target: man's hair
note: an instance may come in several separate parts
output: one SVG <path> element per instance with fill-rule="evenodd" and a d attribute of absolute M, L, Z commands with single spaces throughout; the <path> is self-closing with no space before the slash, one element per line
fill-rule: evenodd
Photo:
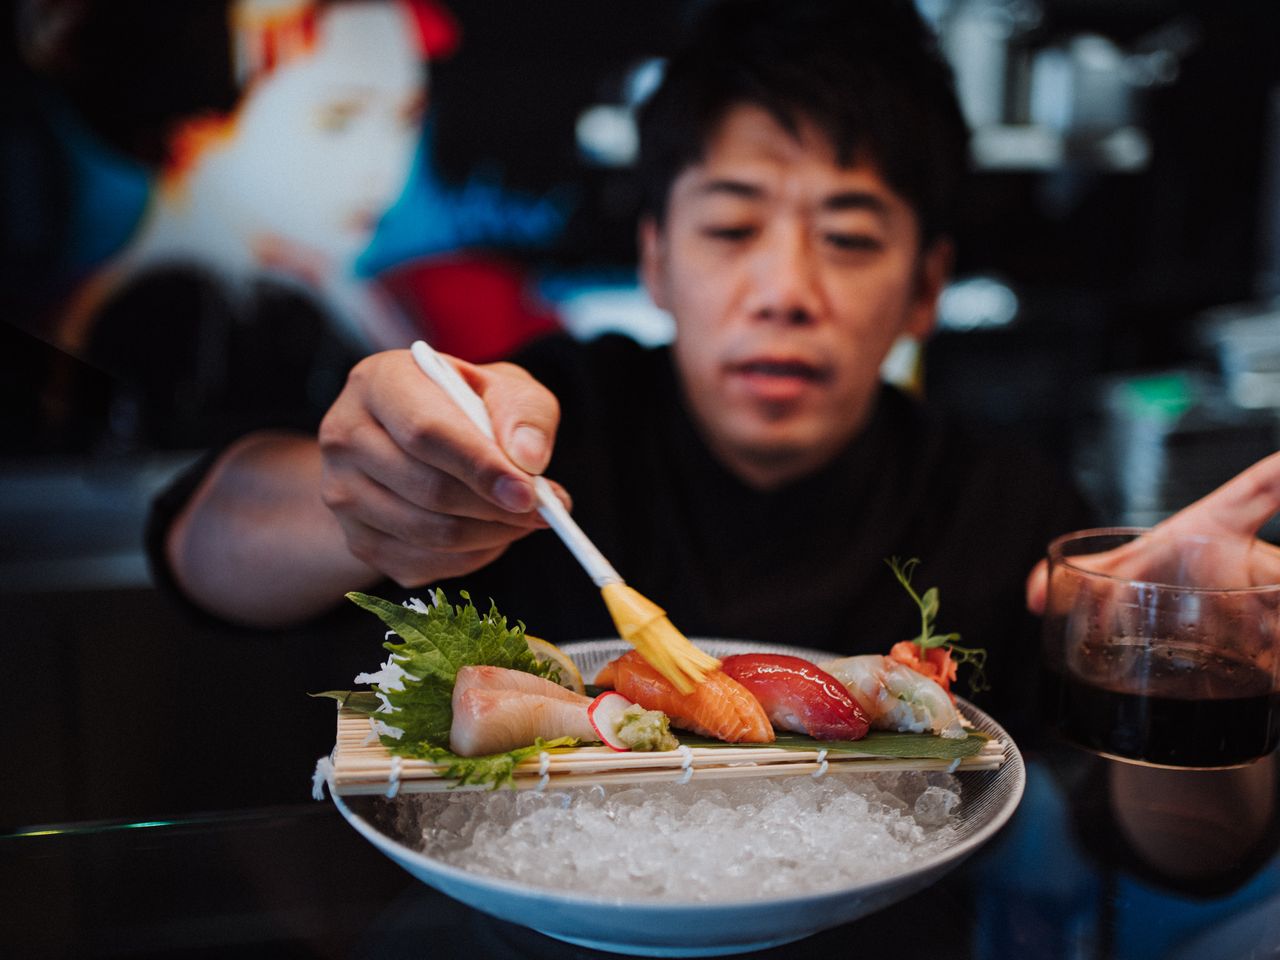
<path fill-rule="evenodd" d="M 967 170 L 968 131 L 955 94 L 951 70 L 938 49 L 936 37 L 908 0 L 722 0 L 707 7 L 682 46 L 668 59 L 662 83 L 640 111 L 638 171 L 644 193 L 644 213 L 662 223 L 673 182 L 683 170 L 701 160 L 710 137 L 728 109 L 747 102 L 767 110 L 787 131 L 798 133 L 802 120 L 814 123 L 830 139 L 840 166 L 870 161 L 893 190 L 914 207 L 924 244 L 951 229 L 957 193 Z"/>

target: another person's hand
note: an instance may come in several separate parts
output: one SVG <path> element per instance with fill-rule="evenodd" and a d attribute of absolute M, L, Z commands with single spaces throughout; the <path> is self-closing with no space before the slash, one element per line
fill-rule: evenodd
<path fill-rule="evenodd" d="M 1275 453 L 1251 466 L 1217 489 L 1154 527 L 1150 537 L 1098 557 L 1091 566 L 1101 572 L 1124 576 L 1133 574 L 1127 571 L 1125 564 L 1141 561 L 1141 552 L 1171 536 L 1208 536 L 1240 542 L 1242 551 L 1255 539 L 1260 529 L 1280 511 L 1280 453 Z M 1026 583 L 1027 608 L 1038 615 L 1044 611 L 1048 580 L 1048 561 L 1042 560 L 1034 568 Z M 1267 569 L 1280 576 L 1280 551 L 1268 546 Z"/>
<path fill-rule="evenodd" d="M 496 559 L 514 541 L 546 526 L 536 511 L 532 477 L 541 473 L 549 462 L 559 421 L 559 407 L 555 397 L 522 369 L 507 362 L 478 366 L 447 357 L 486 403 L 499 443 L 487 439 L 436 385 L 419 370 L 407 349 L 370 355 L 352 370 L 344 389 L 320 425 L 319 440 L 323 462 L 322 499 L 341 524 L 351 554 L 407 588 L 474 571 Z M 566 492 L 552 483 L 559 497 L 568 504 Z"/>

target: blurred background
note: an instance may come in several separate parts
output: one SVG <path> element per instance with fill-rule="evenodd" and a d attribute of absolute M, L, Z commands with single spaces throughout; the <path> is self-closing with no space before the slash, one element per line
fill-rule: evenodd
<path fill-rule="evenodd" d="M 416 336 L 481 361 L 558 325 L 583 338 L 614 329 L 655 344 L 671 336 L 669 319 L 648 306 L 635 278 L 632 112 L 661 71 L 661 59 L 693 7 L 684 1 L 464 0 L 398 3 L 399 30 L 381 15 L 332 22 L 297 1 L 19 0 L 6 8 L 4 103 L 0 107 L 0 298 L 0 613 L 14 681 L 50 679 L 51 646 L 70 653 L 57 679 L 85 692 L 46 717 L 45 737 L 76 729 L 100 674 L 124 652 L 138 688 L 182 688 L 191 701 L 169 709 L 169 720 L 222 697 L 151 653 L 210 637 L 155 598 L 141 545 L 147 504 L 172 476 L 233 426 L 237 409 L 270 402 L 273 376 L 307 376 L 324 397 L 352 354 Z M 942 302 L 941 330 L 919 355 L 907 345 L 886 363 L 886 377 L 907 379 L 922 370 L 924 390 L 972 427 L 1044 446 L 1075 474 L 1109 522 L 1151 524 L 1277 448 L 1280 413 L 1280 3 L 1255 0 L 918 0 L 938 29 L 973 130 L 971 189 L 959 223 L 957 273 Z M 40 817 L 74 816 L 96 750 L 84 743 L 55 762 L 32 750 L 34 769 L 66 789 L 43 805 Z M 230 674 L 248 659 L 294 664 L 315 639 L 296 633 L 273 646 L 202 648 Z M 122 334 L 119 319 L 140 304 L 153 314 L 146 328 Z M 214 331 L 194 353 L 180 335 L 197 317 Z M 129 384 L 139 370 L 166 381 L 154 395 Z M 260 330 L 282 301 L 280 329 Z M 160 806 L 196 802 L 174 792 Z"/>

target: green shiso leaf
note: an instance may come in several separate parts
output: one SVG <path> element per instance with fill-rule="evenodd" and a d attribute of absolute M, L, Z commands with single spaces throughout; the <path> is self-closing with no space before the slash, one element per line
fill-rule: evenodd
<path fill-rule="evenodd" d="M 466 758 L 458 756 L 445 749 L 432 746 L 426 743 L 406 745 L 410 751 L 406 755 L 446 765 L 441 777 L 456 780 L 458 785 L 484 785 L 495 790 L 503 786 L 514 786 L 513 779 L 514 770 L 520 762 L 543 751 L 573 746 L 578 742 L 569 736 L 546 741 L 538 738 L 534 744 L 504 753 Z"/>
<path fill-rule="evenodd" d="M 933 734 L 874 731 L 858 741 L 825 741 L 794 733 L 778 733 L 773 743 L 729 743 L 680 731 L 679 736 L 681 744 L 693 747 L 731 748 L 755 747 L 760 748 L 774 747 L 795 750 L 825 749 L 833 753 L 854 753 L 896 759 L 958 759 L 976 755 L 991 738 L 983 733 L 972 731 L 962 738 L 947 739 Z"/>
<path fill-rule="evenodd" d="M 525 641 L 523 624 L 510 625 L 491 602 L 488 614 L 481 615 L 464 590 L 460 595 L 465 602 L 457 606 L 448 603 L 443 591 L 438 589 L 424 612 L 361 593 L 348 593 L 349 600 L 377 615 L 396 636 L 383 644 L 403 672 L 402 689 L 392 689 L 393 685 L 373 684 L 374 690 L 386 698 L 393 710 L 373 712 L 381 720 L 404 731 L 402 738 L 381 737 L 384 745 L 395 754 L 431 759 L 422 751 L 434 749 L 447 751 L 452 716 L 451 697 L 458 670 L 466 665 L 491 665 L 547 676 L 552 665 L 538 662 Z"/>
<path fill-rule="evenodd" d="M 308 695 L 317 698 L 328 698 L 336 700 L 339 706 L 361 714 L 372 715 L 376 713 L 382 705 L 374 692 L 361 690 L 351 691 L 340 691 L 336 690 L 313 693 Z"/>

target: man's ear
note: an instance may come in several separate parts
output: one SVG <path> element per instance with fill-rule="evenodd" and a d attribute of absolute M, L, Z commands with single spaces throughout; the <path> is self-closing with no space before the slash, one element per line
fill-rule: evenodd
<path fill-rule="evenodd" d="M 950 277 L 954 262 L 954 244 L 950 238 L 943 237 L 934 241 L 921 252 L 917 269 L 913 299 L 907 324 L 903 333 L 923 341 L 933 330 L 936 324 L 939 298 Z"/>
<path fill-rule="evenodd" d="M 653 303 L 662 310 L 670 310 L 665 293 L 666 287 L 662 232 L 655 219 L 650 214 L 641 217 L 637 228 L 641 279 Z"/>

